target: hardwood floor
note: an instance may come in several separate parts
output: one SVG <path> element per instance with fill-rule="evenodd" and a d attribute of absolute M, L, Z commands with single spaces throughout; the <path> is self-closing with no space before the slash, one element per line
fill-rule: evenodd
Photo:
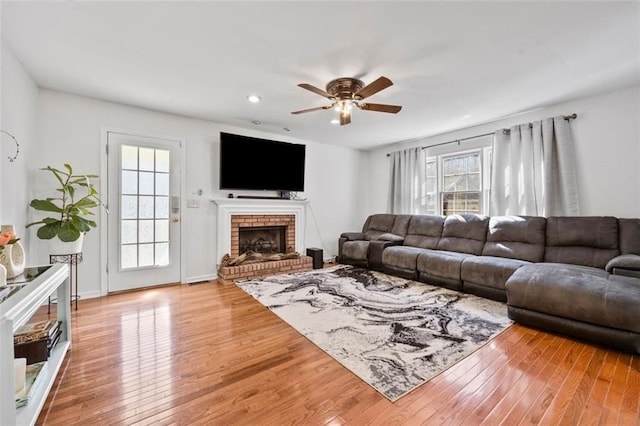
<path fill-rule="evenodd" d="M 640 425 L 640 358 L 514 325 L 475 353 L 395 403 L 391 403 L 234 285 L 208 283 L 158 288 L 80 301 L 78 311 L 73 311 L 73 345 L 38 420 L 38 424 L 55 425 L 149 424 L 258 425 L 303 424 L 307 425 L 496 424 L 601 424 Z M 46 309 L 38 316 L 46 316 Z"/>

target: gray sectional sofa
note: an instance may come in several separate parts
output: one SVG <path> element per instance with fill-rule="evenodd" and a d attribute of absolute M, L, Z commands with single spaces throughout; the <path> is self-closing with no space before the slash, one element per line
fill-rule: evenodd
<path fill-rule="evenodd" d="M 613 217 L 554 217 L 458 215 L 449 216 L 376 214 L 368 217 L 361 232 L 343 233 L 339 239 L 339 262 L 364 267 L 415 280 L 473 294 L 507 303 L 509 317 L 519 323 L 560 333 L 640 354 L 640 219 L 620 219 Z"/>

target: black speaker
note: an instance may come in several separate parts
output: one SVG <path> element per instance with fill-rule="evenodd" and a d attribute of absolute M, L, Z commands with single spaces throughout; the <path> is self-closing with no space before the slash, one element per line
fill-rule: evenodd
<path fill-rule="evenodd" d="M 319 248 L 307 248 L 306 255 L 312 257 L 313 265 L 313 269 L 322 269 L 323 267 L 323 250 Z"/>

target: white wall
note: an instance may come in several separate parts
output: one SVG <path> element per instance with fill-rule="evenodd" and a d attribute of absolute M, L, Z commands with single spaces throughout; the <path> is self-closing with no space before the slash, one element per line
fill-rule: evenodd
<path fill-rule="evenodd" d="M 29 75 L 13 53 L 3 41 L 2 45 L 1 80 L 1 97 L 2 103 L 1 124 L 0 128 L 12 134 L 20 144 L 20 151 L 17 159 L 13 162 L 9 162 L 8 156 L 14 157 L 16 150 L 15 142 L 6 135 L 0 133 L 0 171 L 1 175 L 0 188 L 0 224 L 14 224 L 17 236 L 23 238 L 22 243 L 27 251 L 27 262 L 32 263 L 29 254 L 29 239 L 24 227 L 27 222 L 28 204 L 30 200 L 29 173 L 29 164 L 36 141 L 36 118 L 38 89 Z"/>
<path fill-rule="evenodd" d="M 553 116 L 577 113 L 579 117 L 571 122 L 576 148 L 581 215 L 610 215 L 620 217 L 640 217 L 640 86 L 634 86 L 626 89 L 555 105 L 493 122 L 418 140 L 386 146 L 368 153 L 367 168 L 362 188 L 370 194 L 366 210 L 361 212 L 362 216 L 387 211 L 388 169 L 387 153 L 412 146 L 429 145 L 491 132 L 500 129 Z"/>
<path fill-rule="evenodd" d="M 355 150 L 293 139 L 256 131 L 252 131 L 184 117 L 47 90 L 41 90 L 38 103 L 38 151 L 31 165 L 31 170 L 50 165 L 72 164 L 78 172 L 99 173 L 101 156 L 100 135 L 103 126 L 163 137 L 171 137 L 186 140 L 186 199 L 200 199 L 200 208 L 183 209 L 183 242 L 186 247 L 185 282 L 215 277 L 215 264 L 224 253 L 216 253 L 216 210 L 212 198 L 227 197 L 227 192 L 218 191 L 218 172 L 219 132 L 222 131 L 293 142 L 301 142 L 307 144 L 307 156 L 305 192 L 298 195 L 308 198 L 317 219 L 318 235 L 311 210 L 307 216 L 306 247 L 322 247 L 321 238 L 325 244 L 325 258 L 337 254 L 337 239 L 340 233 L 362 225 L 356 220 L 358 172 L 364 154 Z M 92 231 L 85 237 L 84 261 L 80 266 L 80 294 L 87 297 L 100 295 L 100 253 L 100 232 Z M 43 174 L 34 183 L 34 191 L 41 191 Z M 38 252 L 41 260 L 46 260 L 46 250 L 43 244 Z M 199 189 L 203 190 L 203 196 L 196 195 Z"/>

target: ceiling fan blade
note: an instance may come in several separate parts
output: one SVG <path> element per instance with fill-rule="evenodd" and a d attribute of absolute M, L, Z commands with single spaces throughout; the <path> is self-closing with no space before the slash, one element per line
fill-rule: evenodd
<path fill-rule="evenodd" d="M 369 84 L 364 87 L 355 93 L 355 97 L 358 97 L 362 99 L 366 98 L 384 89 L 393 85 L 393 83 L 386 77 L 383 76 Z"/>
<path fill-rule="evenodd" d="M 311 112 L 315 111 L 324 110 L 331 108 L 331 106 L 321 106 L 323 107 L 318 107 L 307 109 L 291 112 L 291 114 L 298 114 Z"/>
<path fill-rule="evenodd" d="M 332 95 L 325 91 L 309 84 L 303 83 L 299 84 L 298 85 L 298 86 L 305 89 L 320 95 L 329 99 L 335 99 Z"/>
<path fill-rule="evenodd" d="M 351 113 L 349 110 L 348 112 L 342 113 L 340 113 L 340 126 L 350 124 L 351 120 Z"/>
<path fill-rule="evenodd" d="M 402 108 L 402 106 L 382 104 L 368 103 L 358 104 L 359 108 L 363 110 L 382 112 L 389 113 L 398 113 Z"/>

